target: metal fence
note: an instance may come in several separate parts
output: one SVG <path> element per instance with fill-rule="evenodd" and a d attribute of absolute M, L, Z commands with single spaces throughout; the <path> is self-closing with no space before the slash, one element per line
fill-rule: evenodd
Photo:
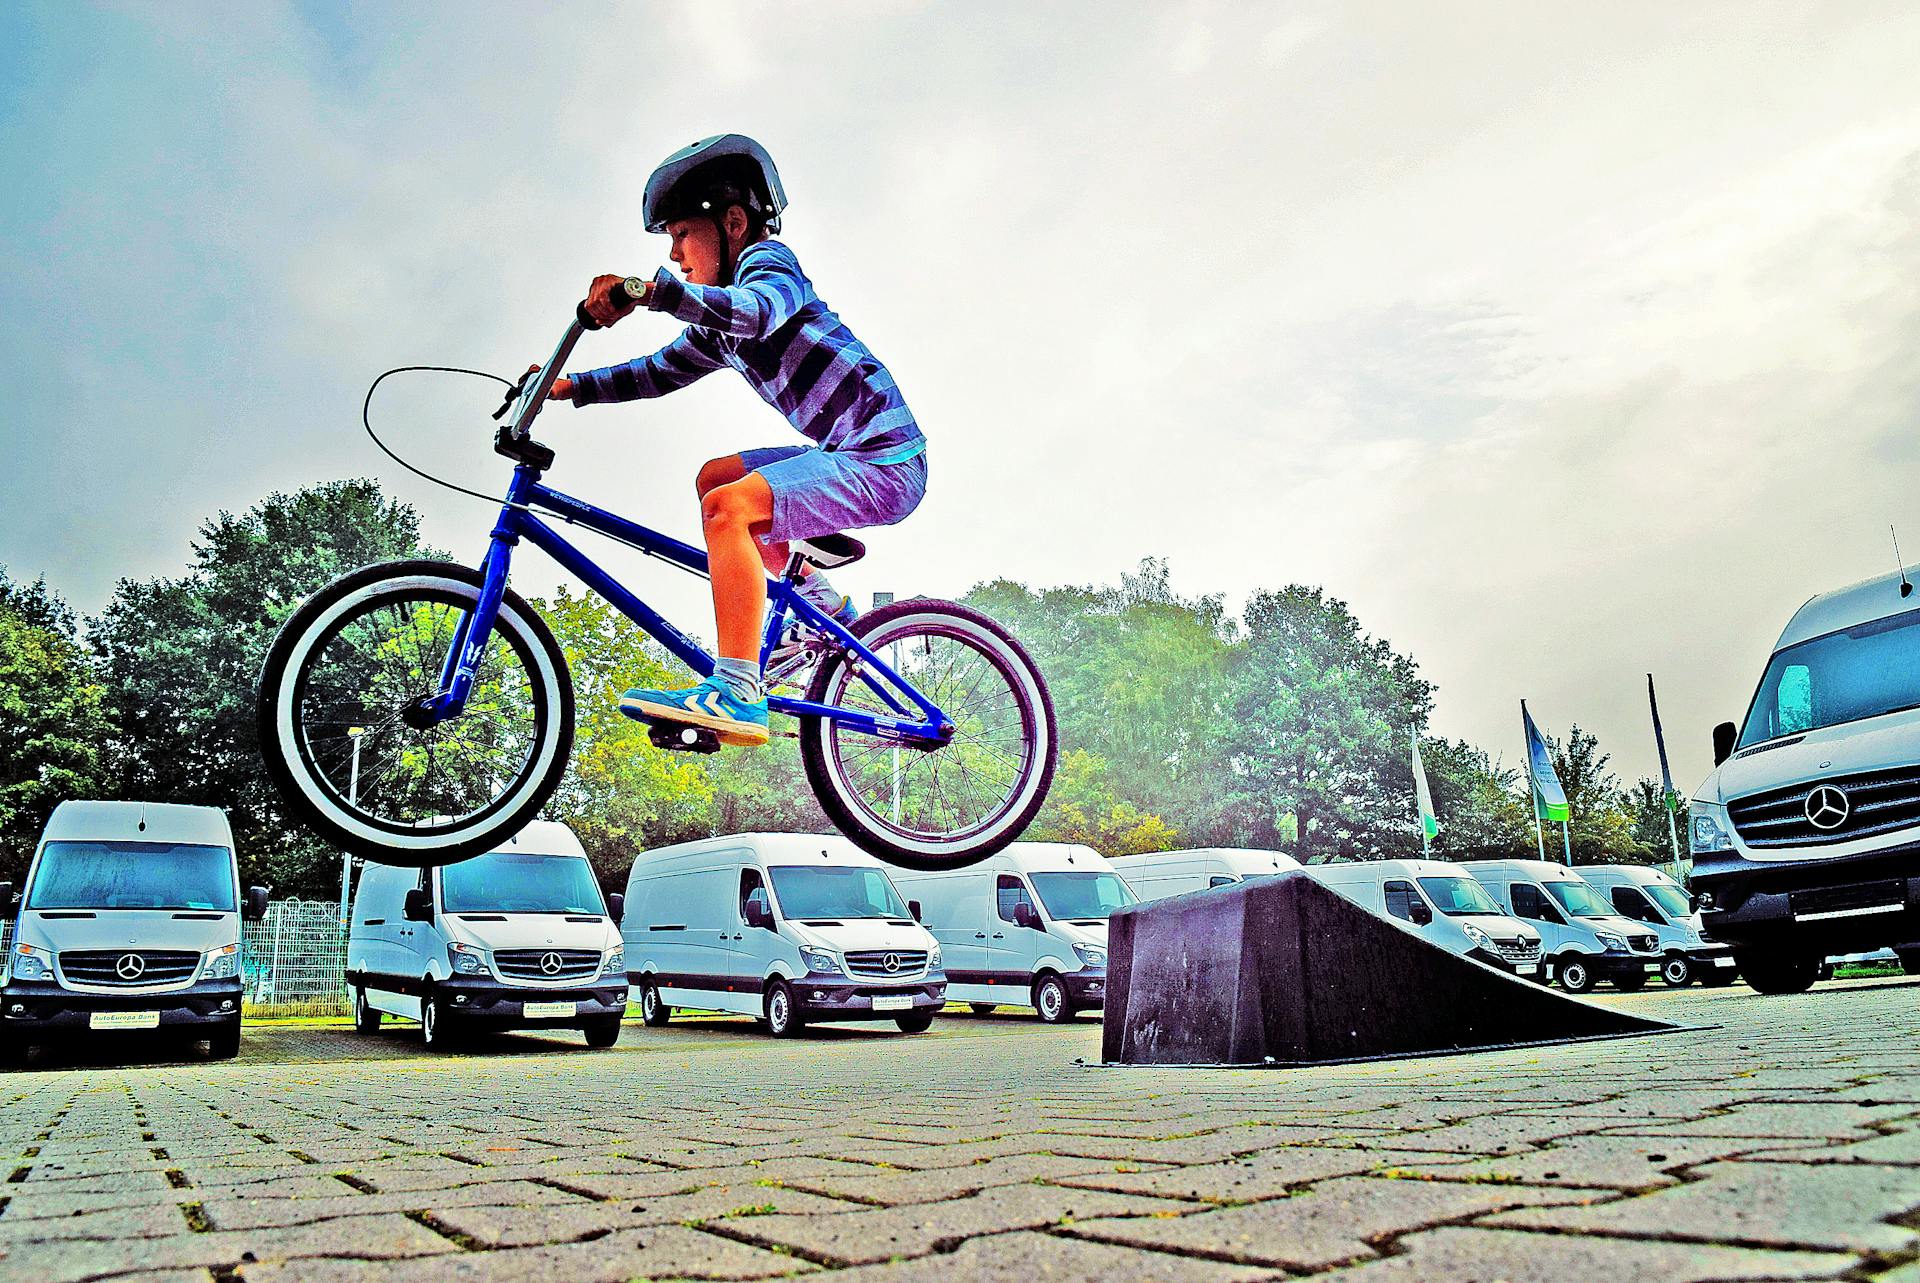
<path fill-rule="evenodd" d="M 245 923 L 242 933 L 243 999 L 248 1016 L 323 1016 L 347 1014 L 350 1005 L 345 982 L 346 936 L 337 901 L 318 902 L 289 900 L 272 903 L 264 920 Z"/>

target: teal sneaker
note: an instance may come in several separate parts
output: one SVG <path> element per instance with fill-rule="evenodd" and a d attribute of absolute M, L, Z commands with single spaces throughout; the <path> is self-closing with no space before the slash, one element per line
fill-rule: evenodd
<path fill-rule="evenodd" d="M 747 703 L 735 697 L 728 686 L 716 676 L 710 676 L 693 687 L 677 690 L 627 689 L 618 703 L 622 713 L 639 721 L 675 723 L 711 729 L 722 743 L 740 746 L 760 746 L 769 741 L 768 705 L 765 699 Z"/>
<path fill-rule="evenodd" d="M 831 639 L 795 618 L 789 618 L 780 638 L 768 655 L 765 672 L 769 688 L 781 686 L 803 689 L 819 659 L 832 644 Z M 850 627 L 860 614 L 850 597 L 843 596 L 840 607 L 829 613 L 834 620 L 844 626 Z"/>

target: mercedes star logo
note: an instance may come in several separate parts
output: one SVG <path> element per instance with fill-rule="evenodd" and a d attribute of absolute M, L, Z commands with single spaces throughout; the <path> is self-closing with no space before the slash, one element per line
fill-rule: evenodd
<path fill-rule="evenodd" d="M 543 973 L 550 976 L 556 975 L 561 971 L 563 963 L 560 954 L 550 951 L 542 955 L 539 965 Z"/>
<path fill-rule="evenodd" d="M 145 971 L 145 960 L 138 954 L 128 953 L 118 959 L 115 966 L 116 975 L 124 981 L 132 981 L 138 979 Z"/>
<path fill-rule="evenodd" d="M 883 968 L 889 973 L 897 973 L 901 968 L 901 960 L 897 954 L 889 952 L 882 959 Z"/>
<path fill-rule="evenodd" d="M 1831 831 L 1841 826 L 1850 814 L 1851 806 L 1846 794 L 1839 788 L 1829 785 L 1822 785 L 1812 791 L 1805 804 L 1805 814 L 1814 827 L 1823 831 Z"/>

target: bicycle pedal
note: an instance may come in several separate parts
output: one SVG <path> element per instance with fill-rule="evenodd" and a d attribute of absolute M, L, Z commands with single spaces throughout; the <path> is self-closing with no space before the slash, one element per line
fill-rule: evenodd
<path fill-rule="evenodd" d="M 710 754 L 719 752 L 721 748 L 720 740 L 713 730 L 681 723 L 655 722 L 649 724 L 649 741 L 656 747 L 668 750 Z"/>

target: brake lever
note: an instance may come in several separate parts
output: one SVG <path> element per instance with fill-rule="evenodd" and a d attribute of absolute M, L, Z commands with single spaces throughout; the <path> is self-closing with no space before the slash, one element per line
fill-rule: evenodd
<path fill-rule="evenodd" d="M 527 380 L 536 374 L 538 370 L 529 370 L 510 386 L 500 406 L 491 416 L 494 421 L 499 422 L 510 412 L 523 393 Z"/>

